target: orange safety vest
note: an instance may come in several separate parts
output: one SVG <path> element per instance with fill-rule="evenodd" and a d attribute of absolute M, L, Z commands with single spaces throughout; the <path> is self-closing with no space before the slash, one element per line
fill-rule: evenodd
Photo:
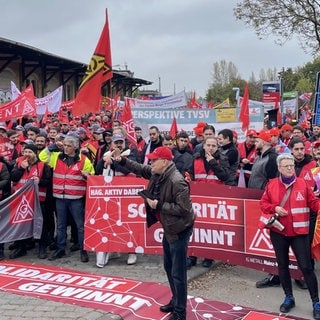
<path fill-rule="evenodd" d="M 31 166 L 29 170 L 25 170 L 22 176 L 19 181 L 15 182 L 13 182 L 12 187 L 12 191 L 13 193 L 21 188 L 25 185 L 27 181 L 34 177 L 38 177 L 40 180 L 42 176 L 43 175 L 45 163 L 41 162 L 42 161 L 37 161 L 36 163 Z M 47 187 L 42 186 L 41 188 L 39 185 L 39 201 L 43 203 L 46 199 Z M 21 163 L 24 159 L 23 157 L 19 157 L 17 160 L 17 164 L 20 168 L 21 164 Z"/>
<path fill-rule="evenodd" d="M 223 181 L 219 180 L 218 178 L 211 169 L 207 172 L 206 172 L 203 160 L 203 158 L 196 158 L 194 161 L 194 181 L 201 182 L 205 182 L 215 184 L 223 184 Z"/>
<path fill-rule="evenodd" d="M 59 158 L 57 161 L 56 166 L 53 172 L 53 195 L 55 198 L 66 199 L 79 199 L 85 196 L 86 190 L 86 181 L 83 177 L 81 172 L 84 166 L 85 161 L 86 157 L 84 155 L 80 155 L 80 161 L 78 161 L 69 166 Z"/>

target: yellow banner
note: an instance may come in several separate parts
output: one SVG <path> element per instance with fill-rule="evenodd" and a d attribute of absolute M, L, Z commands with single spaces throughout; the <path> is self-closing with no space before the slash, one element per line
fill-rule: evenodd
<path fill-rule="evenodd" d="M 235 122 L 236 120 L 236 108 L 222 108 L 220 109 L 215 109 L 216 113 L 216 122 Z"/>

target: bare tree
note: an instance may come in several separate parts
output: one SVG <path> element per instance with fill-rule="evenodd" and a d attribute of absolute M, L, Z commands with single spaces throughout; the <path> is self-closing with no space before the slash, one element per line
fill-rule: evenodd
<path fill-rule="evenodd" d="M 231 62 L 227 62 L 226 60 L 222 60 L 218 62 L 213 63 L 212 80 L 213 85 L 214 85 L 218 84 L 223 86 L 229 83 L 233 79 L 239 78 L 240 76 L 237 67 Z"/>
<path fill-rule="evenodd" d="M 299 40 L 301 48 L 307 53 L 311 53 L 314 57 L 318 54 L 320 47 L 320 0 L 244 0 L 237 4 L 234 10 L 234 14 L 237 19 L 244 21 L 244 23 L 254 29 L 259 38 L 264 38 L 270 35 L 276 36 L 276 43 L 282 45 L 289 40 L 295 35 Z"/>

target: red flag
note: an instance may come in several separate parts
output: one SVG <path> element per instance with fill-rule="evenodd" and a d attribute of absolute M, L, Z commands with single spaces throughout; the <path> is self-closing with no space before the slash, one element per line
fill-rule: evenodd
<path fill-rule="evenodd" d="M 249 94 L 248 85 L 247 83 L 244 91 L 244 95 L 240 106 L 239 122 L 240 120 L 242 123 L 242 130 L 243 132 L 247 130 L 249 126 L 250 122 L 249 113 Z"/>
<path fill-rule="evenodd" d="M 14 118 L 20 118 L 28 115 L 35 116 L 37 115 L 36 110 L 35 100 L 33 87 L 31 83 L 27 88 L 23 90 L 19 96 L 14 100 L 0 106 L 0 120 L 1 122 L 10 120 Z"/>
<path fill-rule="evenodd" d="M 125 98 L 125 104 L 119 120 L 122 122 L 122 126 L 126 129 L 127 134 L 127 138 L 130 142 L 132 144 L 136 146 L 137 144 L 135 136 L 134 125 L 131 109 L 128 99 Z"/>
<path fill-rule="evenodd" d="M 201 106 L 196 100 L 196 92 L 194 91 L 193 95 L 190 100 L 190 108 L 201 108 Z"/>
<path fill-rule="evenodd" d="M 80 87 L 75 100 L 73 111 L 74 116 L 79 116 L 91 112 L 95 113 L 100 112 L 100 105 L 101 87 L 103 83 L 112 78 L 113 75 L 112 70 L 111 53 L 109 31 L 108 18 L 107 9 L 106 11 L 106 21 L 95 51 L 87 68 L 86 73 L 80 85 Z"/>
<path fill-rule="evenodd" d="M 175 139 L 177 132 L 178 134 L 178 129 L 177 124 L 175 116 L 173 119 L 169 133 L 170 136 L 174 139 Z"/>

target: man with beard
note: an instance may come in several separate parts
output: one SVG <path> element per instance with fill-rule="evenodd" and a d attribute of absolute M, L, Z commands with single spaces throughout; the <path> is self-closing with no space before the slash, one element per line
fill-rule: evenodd
<path fill-rule="evenodd" d="M 174 156 L 173 161 L 175 163 L 176 167 L 183 176 L 185 176 L 186 172 L 190 174 L 191 174 L 193 163 L 193 158 L 192 151 L 189 147 L 189 138 L 187 133 L 185 132 L 179 132 L 177 135 L 176 143 L 176 147 L 172 149 L 173 155 Z"/>
<path fill-rule="evenodd" d="M 137 162 L 136 152 L 130 150 L 126 145 L 125 140 L 125 136 L 119 133 L 112 136 L 112 143 L 109 151 L 104 154 L 102 159 L 97 163 L 95 170 L 96 175 L 113 176 L 126 176 L 132 174 L 129 170 L 122 166 L 116 161 L 113 159 L 113 155 L 115 148 L 121 152 L 122 157 L 125 157 L 133 161 Z M 104 252 L 96 252 L 96 265 L 100 268 L 105 266 L 108 262 L 110 253 Z M 127 261 L 127 265 L 132 265 L 136 263 L 137 258 L 135 253 L 129 253 Z M 117 131 L 116 129 L 113 131 Z"/>
<path fill-rule="evenodd" d="M 251 188 L 264 190 L 269 180 L 276 177 L 278 173 L 278 168 L 277 164 L 276 159 L 278 155 L 276 151 L 272 147 L 272 138 L 271 134 L 269 130 L 261 130 L 259 134 L 255 135 L 256 139 L 256 147 L 258 154 L 258 156 L 253 164 L 252 168 L 251 175 L 248 182 L 248 187 Z M 263 288 L 271 286 L 280 286 L 280 280 L 278 275 L 270 274 L 265 278 L 256 282 L 256 288 Z"/>
<path fill-rule="evenodd" d="M 28 144 L 24 147 L 22 156 L 18 158 L 14 167 L 11 172 L 11 176 L 13 191 L 19 190 L 28 180 L 32 179 L 39 185 L 39 199 L 42 213 L 44 218 L 43 223 L 42 234 L 39 243 L 39 253 L 38 257 L 42 259 L 46 258 L 46 248 L 48 244 L 47 238 L 48 234 L 47 222 L 45 212 L 45 206 L 47 187 L 51 182 L 51 171 L 48 165 L 40 161 L 37 156 L 38 150 L 34 144 Z M 9 255 L 10 259 L 14 259 L 23 256 L 27 254 L 27 246 L 28 242 L 26 238 L 25 240 L 19 240 L 15 242 L 15 250 Z"/>
<path fill-rule="evenodd" d="M 148 164 L 150 162 L 148 158 L 147 159 L 147 154 L 151 153 L 158 147 L 162 146 L 163 140 L 162 136 L 160 134 L 159 128 L 155 126 L 151 126 L 149 129 L 149 141 L 145 146 L 142 151 L 141 156 L 141 158 L 144 164 Z"/>

